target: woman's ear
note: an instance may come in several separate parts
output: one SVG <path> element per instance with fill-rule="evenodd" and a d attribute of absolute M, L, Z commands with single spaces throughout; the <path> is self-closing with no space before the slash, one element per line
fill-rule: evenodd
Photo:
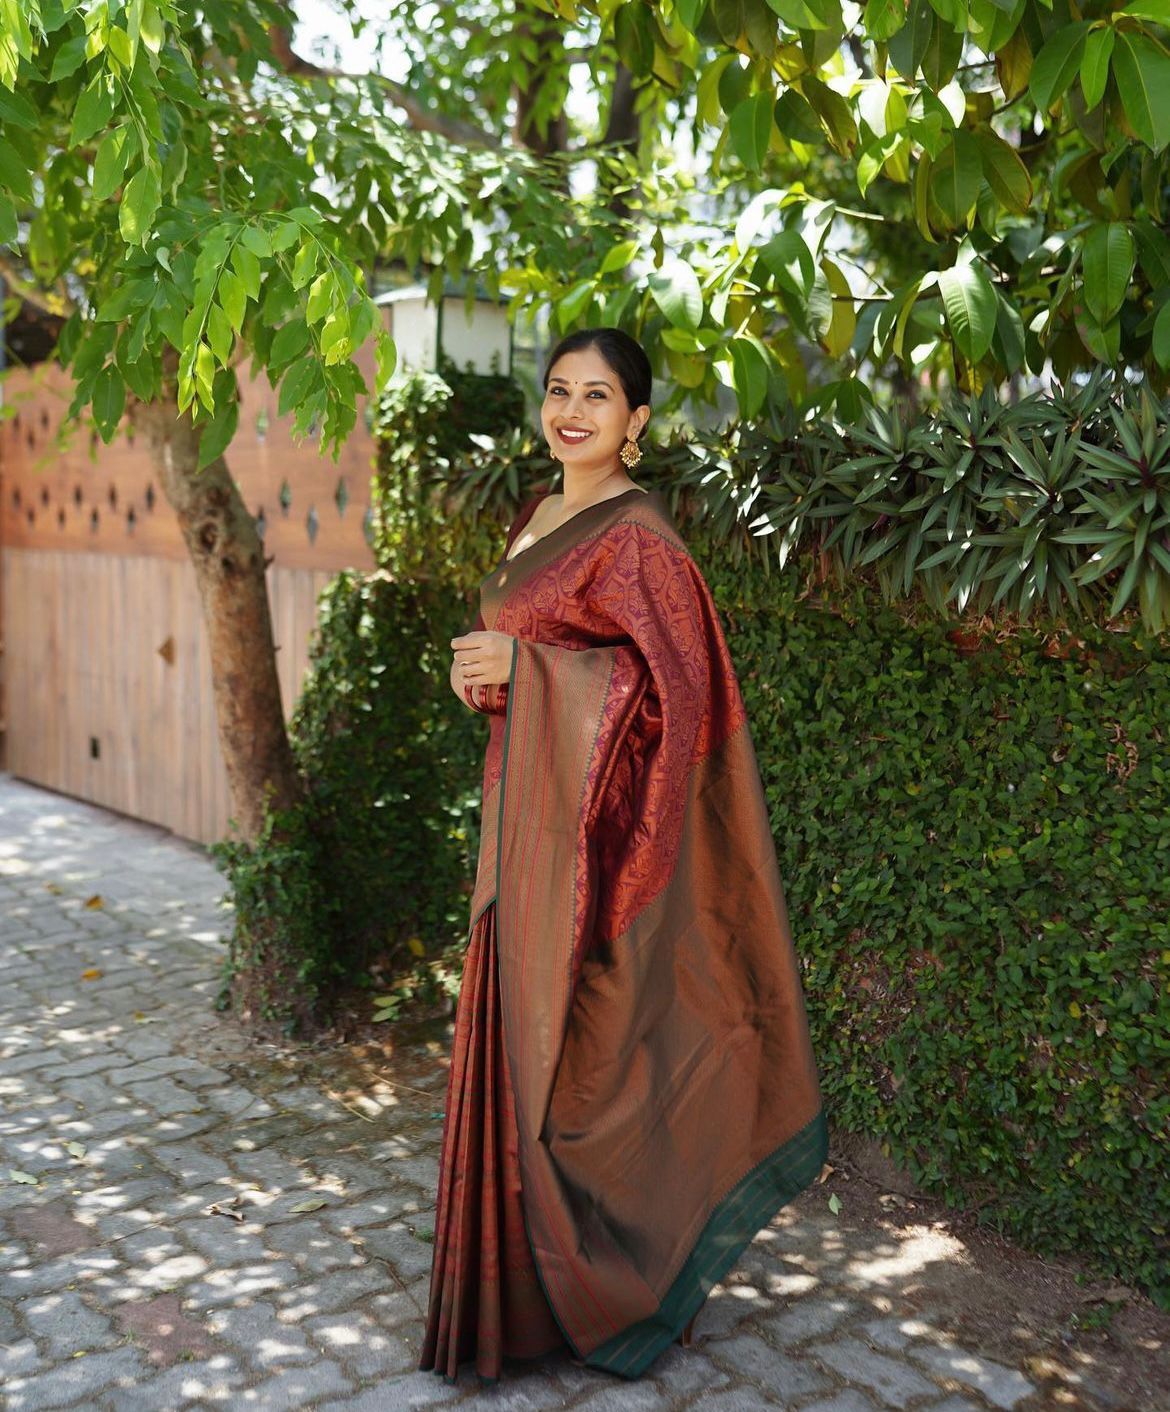
<path fill-rule="evenodd" d="M 633 410 L 630 417 L 627 429 L 627 438 L 636 441 L 641 435 L 649 419 L 651 410 L 649 405 L 644 405 Z"/>

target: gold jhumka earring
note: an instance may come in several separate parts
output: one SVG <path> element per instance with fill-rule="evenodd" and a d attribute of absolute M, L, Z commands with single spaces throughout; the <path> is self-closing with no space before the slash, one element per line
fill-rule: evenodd
<path fill-rule="evenodd" d="M 641 449 L 637 442 L 627 439 L 621 448 L 619 454 L 621 460 L 628 469 L 637 465 L 642 457 Z"/>

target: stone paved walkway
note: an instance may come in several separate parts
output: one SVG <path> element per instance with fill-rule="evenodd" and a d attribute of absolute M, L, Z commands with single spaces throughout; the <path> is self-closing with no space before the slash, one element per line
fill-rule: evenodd
<path fill-rule="evenodd" d="M 763 1231 L 699 1316 L 695 1348 L 670 1350 L 641 1382 L 629 1383 L 554 1358 L 537 1367 L 514 1365 L 497 1388 L 484 1392 L 468 1371 L 455 1386 L 414 1370 L 428 1280 L 444 1071 L 434 1044 L 405 1055 L 362 1090 L 276 1062 L 211 1006 L 218 985 L 223 881 L 203 851 L 159 830 L 0 776 L 0 1399 L 8 1412 L 80 1407 L 93 1412 L 158 1412 L 189 1407 L 370 1412 L 467 1402 L 513 1412 L 529 1409 L 847 1412 L 1030 1412 L 1127 1406 L 1094 1371 L 1093 1357 L 1021 1341 L 1018 1356 L 995 1358 L 973 1348 L 954 1306 L 932 1295 L 939 1273 L 989 1293 L 963 1244 L 938 1223 L 883 1224 L 830 1211 L 826 1186 L 812 1189 Z"/>

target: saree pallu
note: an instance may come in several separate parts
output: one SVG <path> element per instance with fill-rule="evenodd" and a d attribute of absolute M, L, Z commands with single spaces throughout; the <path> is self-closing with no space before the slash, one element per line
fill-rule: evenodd
<path fill-rule="evenodd" d="M 635 1378 L 671 1343 L 763 1224 L 818 1176 L 827 1154 L 827 1128 L 767 807 L 740 690 L 712 596 L 659 494 L 635 489 L 588 507 L 493 570 L 482 582 L 476 624 L 514 637 L 509 682 L 466 694 L 491 722 L 484 766 L 483 824 L 445 1118 L 429 1308 L 420 1366 L 453 1376 L 460 1361 L 474 1356 L 480 1377 L 498 1377 L 502 1355 L 534 1356 L 565 1344 L 588 1365 Z M 507 536 L 510 548 L 540 497 L 523 510 Z"/>

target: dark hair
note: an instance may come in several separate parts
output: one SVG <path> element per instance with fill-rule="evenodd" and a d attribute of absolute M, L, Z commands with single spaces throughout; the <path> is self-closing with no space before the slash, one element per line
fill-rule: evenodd
<path fill-rule="evenodd" d="M 649 359 L 643 348 L 633 337 L 616 327 L 601 327 L 574 331 L 563 338 L 552 351 L 545 366 L 543 385 L 546 390 L 552 369 L 561 357 L 569 353 L 595 347 L 619 380 L 631 409 L 650 403 L 652 384 L 652 371 Z"/>

